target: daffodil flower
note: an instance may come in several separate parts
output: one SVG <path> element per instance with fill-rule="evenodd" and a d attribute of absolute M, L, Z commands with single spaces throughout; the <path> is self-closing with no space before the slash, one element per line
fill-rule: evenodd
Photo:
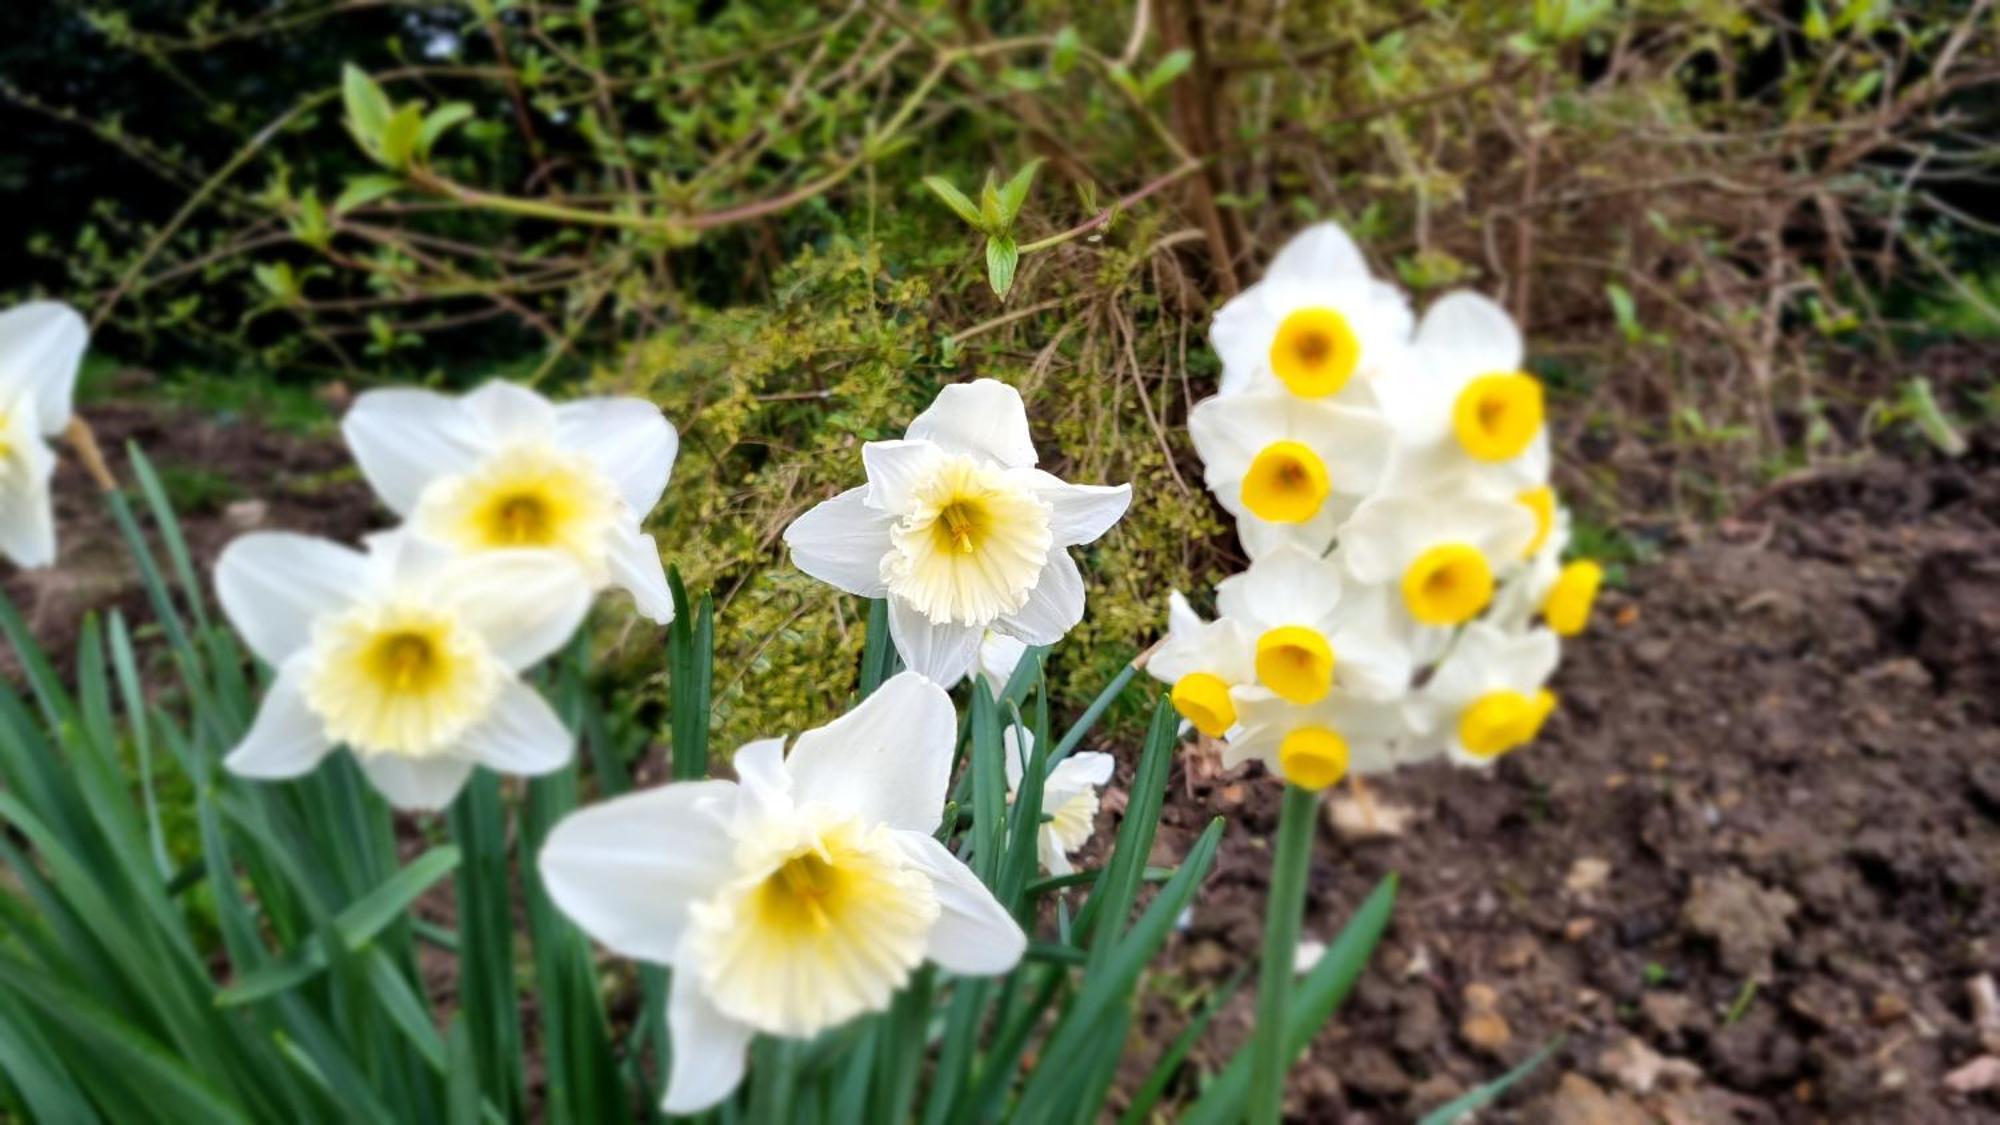
<path fill-rule="evenodd" d="M 39 301 L 20 305 L 0 314 L 0 552 L 21 568 L 44 567 L 56 561 L 56 541 L 50 486 L 56 458 L 45 439 L 60 435 L 70 422 L 74 384 L 88 337 L 87 325 L 73 309 L 57 302 Z"/>
<path fill-rule="evenodd" d="M 1392 431 L 1376 409 L 1299 399 L 1283 393 L 1252 393 L 1213 396 L 1195 405 L 1188 418 L 1189 435 L 1204 465 L 1204 481 L 1225 509 L 1237 518 L 1239 538 L 1253 559 L 1286 542 L 1324 553 L 1342 522 L 1352 514 L 1359 500 L 1376 489 L 1391 459 Z"/>
<path fill-rule="evenodd" d="M 1394 368 L 1411 332 L 1412 316 L 1407 300 L 1397 289 L 1374 278 L 1356 244 L 1338 225 L 1323 222 L 1299 233 L 1277 253 L 1261 281 L 1230 300 L 1216 313 L 1210 340 L 1224 367 L 1219 393 L 1226 396 L 1248 391 L 1283 391 L 1299 397 L 1366 405 L 1374 402 L 1372 384 Z"/>
<path fill-rule="evenodd" d="M 1094 830 L 1099 804 L 1098 792 L 1111 778 L 1115 764 L 1111 755 L 1100 752 L 1073 753 L 1058 761 L 1045 777 L 1041 805 L 1044 821 L 1037 839 L 1040 865 L 1052 875 L 1067 875 L 1075 870 L 1068 856 L 1086 845 Z M 1002 731 L 1009 804 L 1014 802 L 1034 746 L 1033 735 L 1012 725 Z"/>
<path fill-rule="evenodd" d="M 1533 740 L 1556 705 L 1556 697 L 1544 686 L 1558 664 L 1559 644 L 1555 635 L 1547 629 L 1512 631 L 1482 621 L 1465 629 L 1407 709 L 1412 727 L 1433 746 L 1441 746 L 1456 763 L 1485 767 L 1503 754 Z"/>
<path fill-rule="evenodd" d="M 519 675 L 567 641 L 588 609 L 590 586 L 570 558 L 549 550 L 514 549 L 464 555 L 402 531 L 369 537 L 365 553 L 322 539 L 287 533 L 254 533 L 231 542 L 218 561 L 214 578 L 222 608 L 251 649 L 278 673 L 248 733 L 223 763 L 237 775 L 261 779 L 291 778 L 311 771 L 337 745 L 345 744 L 375 787 L 399 809 L 434 810 L 449 804 L 477 764 L 514 774 L 538 775 L 558 769 L 570 759 L 575 741 L 551 708 Z"/>
<path fill-rule="evenodd" d="M 973 669 L 967 673 L 968 680 L 975 676 L 983 679 L 991 695 L 996 701 L 1001 698 L 1016 669 L 1025 655 L 1029 646 L 1017 638 L 989 629 L 984 634 L 979 644 Z"/>
<path fill-rule="evenodd" d="M 1403 701 L 1366 699 L 1337 687 L 1306 706 L 1289 702 L 1267 688 L 1253 685 L 1233 690 L 1239 725 L 1226 743 L 1222 759 L 1227 768 L 1255 758 L 1293 784 L 1315 791 L 1329 787 L 1351 774 L 1364 775 L 1386 772 L 1397 766 L 1401 747 L 1410 730 Z"/>
<path fill-rule="evenodd" d="M 1413 655 L 1407 636 L 1392 628 L 1386 614 L 1361 612 L 1361 601 L 1344 598 L 1342 565 L 1292 545 L 1282 545 L 1254 561 L 1246 571 L 1222 580 L 1216 588 L 1218 610 L 1225 619 L 1239 621 L 1253 637 L 1256 682 L 1293 704 L 1312 704 L 1338 687 L 1350 694 L 1371 699 L 1390 699 L 1401 695 L 1408 687 L 1413 670 Z"/>
<path fill-rule="evenodd" d="M 1426 312 L 1417 329 L 1406 377 L 1382 385 L 1381 402 L 1397 431 L 1398 449 L 1387 487 L 1400 491 L 1432 490 L 1469 480 L 1476 486 L 1513 496 L 1546 486 L 1550 472 L 1550 447 L 1545 422 L 1542 384 L 1521 369 L 1524 349 L 1520 333 L 1506 312 L 1488 298 L 1471 292 L 1454 292 L 1439 299 Z"/>
<path fill-rule="evenodd" d="M 1184 720 L 1209 738 L 1221 738 L 1237 723 L 1231 688 L 1255 682 L 1254 638 L 1241 622 L 1225 616 L 1205 623 L 1178 590 L 1169 592 L 1168 635 L 1147 659 L 1145 667 L 1151 676 L 1170 685 L 1170 701 Z"/>
<path fill-rule="evenodd" d="M 673 618 L 673 605 L 657 546 L 640 524 L 662 496 L 677 453 L 678 436 L 653 404 L 634 398 L 591 398 L 556 405 L 525 387 L 495 380 L 461 397 L 405 388 L 375 390 L 361 394 L 343 422 L 342 431 L 365 477 L 385 504 L 425 536 L 466 551 L 545 547 L 571 556 L 598 590 L 612 585 L 630 592 L 641 615 L 662 625 Z"/>
<path fill-rule="evenodd" d="M 1366 584 L 1395 582 L 1409 615 L 1422 625 L 1444 627 L 1462 624 L 1481 614 L 1493 599 L 1498 575 L 1518 561 L 1536 532 L 1536 520 L 1527 507 L 1514 500 L 1472 493 L 1450 496 L 1421 493 L 1382 493 L 1363 503 L 1341 531 L 1340 554 L 1351 575 Z"/>
<path fill-rule="evenodd" d="M 788 756 L 781 738 L 748 743 L 733 758 L 739 780 L 678 782 L 580 810 L 557 824 L 538 858 L 543 881 L 556 904 L 588 933 L 618 954 L 674 968 L 668 1012 L 673 1057 L 663 1106 L 668 1113 L 692 1113 L 724 1099 L 740 1081 L 753 1034 L 802 1039 L 886 1006 L 925 959 L 961 975 L 1003 974 L 1018 962 L 1027 944 L 1021 928 L 973 873 L 935 838 L 946 796 L 956 734 L 956 717 L 946 692 L 913 672 L 893 677 L 843 718 L 799 736 Z"/>
<path fill-rule="evenodd" d="M 1498 625 L 1516 630 L 1525 630 L 1538 615 L 1561 637 L 1577 636 L 1586 629 L 1604 576 L 1602 565 L 1591 559 L 1562 560 L 1571 540 L 1571 518 L 1568 510 L 1557 504 L 1550 492 L 1549 503 L 1552 513 L 1547 519 L 1547 527 L 1530 546 L 1529 558 L 1500 583 L 1489 618 Z"/>
<path fill-rule="evenodd" d="M 888 600 L 891 636 L 905 665 L 940 684 L 955 684 L 973 664 L 980 640 L 988 629 L 1032 645 L 1052 645 L 1081 619 L 1084 603 L 1082 576 L 1066 548 L 1094 541 L 1122 516 L 1130 501 L 1130 486 L 1078 486 L 1038 470 L 1022 401 L 1016 389 L 991 379 L 945 387 L 900 440 L 869 442 L 862 451 L 868 482 L 813 507 L 784 532 L 793 562 L 804 572 L 852 594 Z"/>

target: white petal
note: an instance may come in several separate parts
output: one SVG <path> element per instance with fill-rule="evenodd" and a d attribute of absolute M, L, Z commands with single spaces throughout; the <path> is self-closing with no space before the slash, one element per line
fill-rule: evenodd
<path fill-rule="evenodd" d="M 932 471 L 945 456 L 936 444 L 920 440 L 895 440 L 864 443 L 862 450 L 863 462 L 868 482 L 866 495 L 868 507 L 885 512 L 904 512 L 911 506 L 911 490 Z"/>
<path fill-rule="evenodd" d="M 1080 621 L 1084 611 L 1085 595 L 1082 578 L 1074 561 L 1065 549 L 1058 548 L 1051 553 L 1048 561 L 1023 607 L 996 623 L 996 628 L 1033 645 L 1053 645 Z"/>
<path fill-rule="evenodd" d="M 1018 639 L 989 629 L 982 637 L 978 650 L 976 672 L 985 678 L 989 690 L 995 699 L 999 699 L 1025 656 L 1028 646 Z"/>
<path fill-rule="evenodd" d="M 881 576 L 881 561 L 891 549 L 890 531 L 895 517 L 866 503 L 868 485 L 848 490 L 812 508 L 789 525 L 783 535 L 794 565 L 805 573 L 849 593 L 867 597 L 882 597 L 887 590 Z"/>
<path fill-rule="evenodd" d="M 464 753 L 490 768 L 503 773 L 537 776 L 559 770 L 571 760 L 575 747 L 575 738 L 554 710 L 535 689 L 519 679 L 507 680 L 487 716 L 464 734 Z"/>
<path fill-rule="evenodd" d="M 972 668 L 983 631 L 980 627 L 946 622 L 936 624 L 899 598 L 891 598 L 888 603 L 891 637 L 905 667 L 938 684 L 954 684 Z"/>
<path fill-rule="evenodd" d="M 226 615 L 255 654 L 271 665 L 279 665 L 308 644 L 314 619 L 349 604 L 368 583 L 368 557 L 329 540 L 285 532 L 263 532 L 244 535 L 231 542 L 219 558 L 213 574 L 217 595 Z"/>
<path fill-rule="evenodd" d="M 312 771 L 332 748 L 321 721 L 306 705 L 303 692 L 304 664 L 298 659 L 284 664 L 260 705 L 250 730 L 226 758 L 223 765 L 238 776 L 261 779 L 292 778 Z"/>
<path fill-rule="evenodd" d="M 559 420 L 555 407 L 542 395 L 523 385 L 502 380 L 491 380 L 466 395 L 463 400 L 466 411 L 484 431 L 490 441 L 501 443 L 557 439 Z"/>
<path fill-rule="evenodd" d="M 1218 582 L 1216 590 L 1218 612 L 1223 616 L 1238 619 L 1264 629 L 1285 624 L 1317 624 L 1330 615 L 1341 600 L 1341 566 L 1294 544 L 1286 543 L 1258 557 L 1247 570 Z"/>
<path fill-rule="evenodd" d="M 612 584 L 631 594 L 638 614 L 659 625 L 670 624 L 674 617 L 675 610 L 670 587 L 656 541 L 632 522 L 615 524 L 606 539 L 607 559 Z"/>
<path fill-rule="evenodd" d="M 0 439 L 19 444 L 17 453 L 22 462 L 17 471 L 6 475 L 4 487 L 0 487 L 0 553 L 24 570 L 52 565 L 57 559 L 56 533 L 50 484 L 55 465 L 54 455 L 34 431 L 30 419 L 23 418 L 8 427 L 11 432 Z"/>
<path fill-rule="evenodd" d="M 1193 609 L 1183 594 L 1177 590 L 1170 590 L 1168 604 L 1168 635 L 1176 637 L 1191 636 L 1199 632 L 1205 623 Z"/>
<path fill-rule="evenodd" d="M 0 402 L 26 393 L 35 405 L 35 428 L 41 435 L 54 436 L 66 428 L 72 412 L 74 387 L 81 359 L 88 343 L 88 325 L 75 310 L 59 302 L 35 300 L 0 313 Z"/>
<path fill-rule="evenodd" d="M 1131 485 L 1105 486 L 1072 485 L 1044 472 L 1034 471 L 1035 494 L 1051 507 L 1050 529 L 1056 546 L 1082 545 L 1095 541 L 1125 514 L 1131 499 Z"/>
<path fill-rule="evenodd" d="M 358 762 L 370 781 L 392 806 L 405 811 L 438 811 L 449 805 L 467 781 L 474 767 L 472 762 L 463 758 L 445 756 L 416 758 L 392 754 L 357 755 Z"/>
<path fill-rule="evenodd" d="M 1026 948 L 1026 937 L 1019 925 L 975 874 L 932 836 L 914 832 L 898 832 L 897 840 L 911 860 L 932 878 L 941 911 L 929 937 L 927 958 L 949 971 L 965 975 L 992 975 L 1006 972 L 1016 965 Z"/>
<path fill-rule="evenodd" d="M 362 473 L 384 504 L 399 515 L 407 515 L 414 509 L 425 487 L 437 478 L 462 472 L 476 463 L 488 447 L 478 427 L 458 399 L 428 391 L 404 388 L 370 390 L 360 395 L 341 423 L 341 431 Z"/>
<path fill-rule="evenodd" d="M 791 776 L 784 764 L 785 738 L 771 738 L 752 741 L 740 747 L 730 760 L 739 782 L 738 795 L 739 817 L 745 815 L 760 818 L 782 815 L 783 811 L 791 807 Z"/>
<path fill-rule="evenodd" d="M 1482 374 L 1514 371 L 1520 367 L 1523 353 L 1522 337 L 1510 316 L 1495 302 L 1479 293 L 1458 291 L 1442 296 L 1427 309 L 1416 330 L 1416 340 L 1427 362 L 1439 365 L 1435 374 L 1458 380 Z"/>
<path fill-rule="evenodd" d="M 591 589 L 586 575 L 567 555 L 548 549 L 502 549 L 452 557 L 430 578 L 436 599 L 450 605 L 483 637 L 494 656 L 511 670 L 518 672 L 538 662 L 564 645 L 577 630 L 591 602 Z"/>
<path fill-rule="evenodd" d="M 589 454 L 614 482 L 633 514 L 642 519 L 656 507 L 668 482 L 678 451 L 678 435 L 657 406 L 640 398 L 587 398 L 555 407 L 557 445 Z"/>
<path fill-rule="evenodd" d="M 1323 554 L 1332 546 L 1338 532 L 1344 533 L 1342 526 L 1355 510 L 1355 501 L 1351 498 L 1335 495 L 1310 519 L 1302 523 L 1275 523 L 1259 519 L 1252 515 L 1239 515 L 1237 526 L 1238 537 L 1245 554 L 1254 560 L 1288 546 L 1297 547 L 1314 554 Z"/>
<path fill-rule="evenodd" d="M 1108 783 L 1115 769 L 1115 760 L 1109 753 L 1093 752 L 1072 753 L 1060 761 L 1050 773 L 1047 783 L 1049 787 L 1074 793 L 1101 787 Z"/>
<path fill-rule="evenodd" d="M 984 379 L 943 387 L 934 402 L 911 423 L 906 438 L 931 440 L 947 452 L 965 452 L 987 457 L 1006 467 L 1032 467 L 1037 461 L 1022 400 L 1017 389 L 996 380 Z"/>
<path fill-rule="evenodd" d="M 1031 733 L 1009 723 L 1002 731 L 1003 762 L 1006 782 L 1010 795 L 1019 789 L 1028 761 L 1032 754 L 1035 741 Z"/>
<path fill-rule="evenodd" d="M 1288 241 L 1274 257 L 1266 271 L 1265 277 L 1321 282 L 1349 278 L 1366 278 L 1370 271 L 1365 259 L 1352 238 L 1337 223 L 1323 222 L 1307 228 Z"/>
<path fill-rule="evenodd" d="M 670 1072 L 662 1108 L 668 1114 L 692 1114 L 723 1101 L 741 1083 L 746 1067 L 746 1055 L 753 1033 L 751 1028 L 720 1013 L 702 992 L 694 973 L 681 971 L 673 976 L 667 1015 L 671 1046 Z"/>
<path fill-rule="evenodd" d="M 716 809 L 726 808 L 737 786 L 723 779 L 676 783 L 608 800 L 574 812 L 555 824 L 537 859 L 545 888 L 556 905 L 591 937 L 617 954 L 658 964 L 671 964 L 692 904 L 709 896 L 733 872 L 733 843 Z"/>
<path fill-rule="evenodd" d="M 936 831 L 945 801 L 957 732 L 956 715 L 949 696 L 940 686 L 911 671 L 890 678 L 846 715 L 799 736 L 786 762 L 796 800 L 821 802 L 852 811 L 868 822 L 924 833 Z"/>

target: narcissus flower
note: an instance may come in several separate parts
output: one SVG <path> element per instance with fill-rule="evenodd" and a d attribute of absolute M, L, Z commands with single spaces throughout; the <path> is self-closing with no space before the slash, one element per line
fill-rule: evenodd
<path fill-rule="evenodd" d="M 868 483 L 819 504 L 791 524 L 784 536 L 799 569 L 852 594 L 888 599 L 891 634 L 905 665 L 940 684 L 956 683 L 972 665 L 979 642 L 988 629 L 1034 645 L 1053 644 L 1081 619 L 1085 600 L 1081 574 L 1066 548 L 1094 541 L 1122 516 L 1130 501 L 1130 487 L 1074 486 L 1038 469 L 1022 400 L 1015 389 L 992 379 L 945 387 L 899 440 L 866 443 L 862 452 Z"/>
<path fill-rule="evenodd" d="M 752 742 L 734 755 L 738 779 L 681 782 L 609 801 L 569 815 L 553 829 L 539 859 L 542 878 L 557 906 L 615 953 L 674 967 L 668 1013 L 673 1058 L 663 1107 L 670 1113 L 694 1112 L 724 1099 L 742 1079 L 747 1046 L 755 1033 L 803 1039 L 864 1013 L 882 1010 L 925 959 L 962 975 L 1004 974 L 1018 962 L 1027 944 L 1022 930 L 984 885 L 935 838 L 946 796 L 956 735 L 955 714 L 946 692 L 913 672 L 893 677 L 846 716 L 799 736 L 788 757 L 781 738 Z"/>
<path fill-rule="evenodd" d="M 555 405 L 527 388 L 495 380 L 460 398 L 406 387 L 370 391 L 360 395 L 341 426 L 360 468 L 384 503 L 423 535 L 464 551 L 546 547 L 569 555 L 599 589 L 614 585 L 631 593 L 642 616 L 663 624 L 673 619 L 673 605 L 657 545 L 639 526 L 663 494 L 677 453 L 678 437 L 656 407 L 637 398 L 592 398 Z"/>
<path fill-rule="evenodd" d="M 1479 615 L 1491 603 L 1501 569 L 1519 561 L 1525 547 L 1536 535 L 1536 519 L 1527 507 L 1513 500 L 1467 493 L 1442 502 L 1428 493 L 1384 493 L 1364 502 L 1341 532 L 1341 555 L 1351 574 L 1364 583 L 1397 582 L 1408 614 L 1424 626 L 1460 625 Z"/>
<path fill-rule="evenodd" d="M 518 675 L 565 643 L 586 613 L 591 587 L 574 562 L 558 551 L 519 549 L 462 555 L 403 531 L 370 537 L 365 554 L 326 540 L 286 533 L 255 533 L 233 541 L 217 561 L 215 581 L 220 603 L 251 649 L 278 672 L 249 732 L 224 762 L 234 774 L 265 780 L 307 774 L 337 745 L 346 744 L 376 788 L 398 808 L 428 810 L 448 805 L 478 763 L 508 773 L 535 775 L 557 770 L 570 759 L 574 740 L 547 702 Z"/>
<path fill-rule="evenodd" d="M 1366 404 L 1373 402 L 1371 383 L 1395 363 L 1410 334 L 1412 318 L 1407 300 L 1397 289 L 1374 278 L 1357 246 L 1337 224 L 1323 223 L 1307 228 L 1284 246 L 1273 259 L 1263 279 L 1226 303 L 1214 319 L 1210 339 L 1224 366 L 1219 393 L 1226 396 L 1245 391 L 1282 391 L 1303 398 Z"/>
<path fill-rule="evenodd" d="M 1041 866 L 1052 875 L 1067 875 L 1074 870 L 1068 855 L 1085 846 L 1094 830 L 1099 804 L 1098 791 L 1110 781 L 1115 763 L 1111 755 L 1099 751 L 1070 754 L 1055 764 L 1045 777 L 1041 806 L 1044 819 L 1038 838 L 1038 853 Z M 1033 736 L 1011 725 L 1002 731 L 1009 804 L 1015 800 L 1034 746 Z"/>
<path fill-rule="evenodd" d="M 1467 291 L 1443 296 L 1428 309 L 1418 327 L 1406 377 L 1384 385 L 1381 397 L 1385 412 L 1397 429 L 1398 451 L 1389 486 L 1400 491 L 1417 491 L 1459 484 L 1514 494 L 1546 485 L 1551 468 L 1541 382 L 1521 370 L 1523 347 L 1520 333 L 1506 313 L 1490 299 Z"/>
<path fill-rule="evenodd" d="M 20 305 L 0 314 L 0 553 L 22 568 L 47 566 L 56 560 L 56 544 L 50 485 L 56 459 L 45 439 L 61 434 L 70 422 L 74 384 L 88 337 L 87 325 L 73 309 L 56 302 L 39 301 Z"/>
<path fill-rule="evenodd" d="M 1368 700 L 1336 688 L 1307 706 L 1290 703 L 1261 685 L 1235 689 L 1239 725 L 1226 744 L 1222 763 L 1228 768 L 1253 758 L 1263 761 L 1271 771 L 1306 789 L 1325 789 L 1351 774 L 1365 775 L 1389 771 L 1397 764 L 1399 747 L 1409 730 L 1402 701 Z"/>
<path fill-rule="evenodd" d="M 1461 765 L 1486 766 L 1505 753 L 1533 740 L 1556 705 L 1555 695 L 1544 686 L 1556 667 L 1559 655 L 1558 638 L 1546 628 L 1517 633 L 1482 621 L 1466 628 L 1408 709 L 1412 725 L 1432 746 L 1444 748 Z"/>
<path fill-rule="evenodd" d="M 1240 622 L 1253 637 L 1256 682 L 1293 704 L 1312 704 L 1339 686 L 1348 693 L 1371 699 L 1391 699 L 1407 689 L 1413 669 L 1408 639 L 1393 632 L 1384 614 L 1364 613 L 1360 602 L 1344 598 L 1341 564 L 1291 545 L 1282 545 L 1254 561 L 1247 570 L 1217 583 L 1217 606 L 1224 618 Z"/>
<path fill-rule="evenodd" d="M 1188 417 L 1189 434 L 1204 465 L 1204 481 L 1225 509 L 1238 518 L 1238 535 L 1253 558 L 1285 542 L 1323 553 L 1359 500 L 1375 489 L 1389 463 L 1392 432 L 1376 410 L 1300 399 L 1284 394 L 1248 393 L 1208 398 L 1195 406 Z"/>
<path fill-rule="evenodd" d="M 1237 722 L 1230 689 L 1255 682 L 1254 637 L 1241 622 L 1224 617 L 1205 623 L 1177 590 L 1169 592 L 1168 635 L 1146 660 L 1146 671 L 1155 678 L 1170 685 L 1172 704 L 1183 719 L 1209 738 L 1222 738 Z"/>
<path fill-rule="evenodd" d="M 1540 535 L 1529 558 L 1505 579 L 1495 597 L 1490 619 L 1501 626 L 1521 631 L 1539 615 L 1559 637 L 1580 635 L 1587 627 L 1604 575 L 1603 567 L 1593 560 L 1579 559 L 1565 563 L 1561 560 L 1571 540 L 1571 518 L 1567 510 L 1556 504 L 1551 493 L 1549 501 L 1553 509 L 1546 534 Z"/>

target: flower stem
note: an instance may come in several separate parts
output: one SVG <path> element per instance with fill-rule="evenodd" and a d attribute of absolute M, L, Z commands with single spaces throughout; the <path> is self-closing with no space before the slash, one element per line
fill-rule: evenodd
<path fill-rule="evenodd" d="M 1286 1002 L 1293 977 L 1294 956 L 1300 932 L 1318 803 L 1318 792 L 1287 783 L 1285 790 L 1274 852 L 1267 908 L 1265 943 L 1260 965 L 1258 1006 L 1253 1033 L 1251 1083 L 1247 1119 L 1251 1125 L 1274 1125 L 1280 1118 L 1285 1073 L 1290 1060 L 1285 1057 Z"/>

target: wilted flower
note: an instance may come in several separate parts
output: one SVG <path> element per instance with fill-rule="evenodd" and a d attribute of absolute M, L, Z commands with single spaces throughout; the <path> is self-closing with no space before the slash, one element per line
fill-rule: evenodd
<path fill-rule="evenodd" d="M 1556 636 L 1546 628 L 1516 633 L 1482 622 L 1466 627 L 1409 708 L 1411 724 L 1433 747 L 1443 749 L 1458 763 L 1485 767 L 1506 752 L 1533 740 L 1556 705 L 1555 695 L 1544 687 L 1558 662 L 1559 646 Z"/>
<path fill-rule="evenodd" d="M 262 780 L 307 774 L 334 746 L 345 743 L 375 787 L 400 809 L 439 809 L 452 800 L 477 763 L 508 773 L 536 775 L 556 770 L 570 759 L 574 740 L 549 705 L 518 674 L 560 647 L 580 624 L 591 595 L 584 576 L 567 556 L 553 551 L 518 549 L 463 555 L 401 531 L 370 537 L 365 554 L 326 540 L 288 533 L 255 533 L 232 541 L 217 563 L 214 579 L 221 605 L 251 649 L 278 672 L 249 732 L 224 762 L 233 773 Z"/>
<path fill-rule="evenodd" d="M 495 380 L 461 397 L 408 388 L 377 389 L 360 395 L 341 426 L 359 466 L 383 502 L 420 533 L 463 551 L 532 547 L 560 550 L 576 561 L 596 589 L 615 586 L 632 593 L 640 614 L 660 624 L 672 620 L 673 605 L 657 546 L 640 524 L 662 496 L 677 453 L 678 436 L 653 404 L 634 398 L 591 398 L 555 405 L 526 387 Z"/>
<path fill-rule="evenodd" d="M 669 1113 L 691 1113 L 726 1098 L 743 1076 L 746 1049 L 754 1033 L 801 1039 L 885 1006 L 924 959 L 962 974 L 996 974 L 1011 970 L 1026 948 L 1022 929 L 971 871 L 936 840 L 956 742 L 956 717 L 945 691 L 912 672 L 893 677 L 843 718 L 799 736 L 788 757 L 781 738 L 752 742 L 734 755 L 737 780 L 679 782 L 572 813 L 553 829 L 539 859 L 543 880 L 557 905 L 597 940 L 623 955 L 674 967 L 668 1013 L 673 1057 L 664 1106 Z"/>
<path fill-rule="evenodd" d="M 71 418 L 74 387 L 89 331 L 81 316 L 67 305 L 39 300 L 0 313 L 0 552 L 21 568 L 48 566 L 57 557 L 50 487 L 56 457 L 45 440 L 63 432 Z"/>
<path fill-rule="evenodd" d="M 1074 870 L 1068 856 L 1085 845 L 1094 831 L 1099 802 L 1098 792 L 1111 778 L 1115 764 L 1111 755 L 1100 752 L 1072 753 L 1054 764 L 1045 776 L 1041 805 L 1044 820 L 1037 838 L 1040 865 L 1052 875 L 1067 875 Z M 1009 803 L 1014 802 L 1035 744 L 1032 734 L 1011 725 L 1002 734 Z"/>
<path fill-rule="evenodd" d="M 992 379 L 945 387 L 899 440 L 866 443 L 862 451 L 868 483 L 818 505 L 789 525 L 784 537 L 798 568 L 851 594 L 888 599 L 890 632 L 905 665 L 940 684 L 955 684 L 973 664 L 977 647 L 988 628 L 1033 645 L 1054 644 L 1081 618 L 1084 604 L 1082 577 L 1066 548 L 1094 541 L 1121 517 L 1130 501 L 1130 487 L 1074 486 L 1035 468 L 1036 458 L 1019 392 Z"/>
<path fill-rule="evenodd" d="M 1286 394 L 1249 393 L 1209 398 L 1195 405 L 1188 418 L 1189 435 L 1204 465 L 1204 481 L 1225 509 L 1238 518 L 1238 534 L 1252 558 L 1288 542 L 1322 553 L 1359 500 L 1377 487 L 1390 461 L 1392 431 L 1375 409 L 1298 399 Z"/>
<path fill-rule="evenodd" d="M 1230 300 L 1216 313 L 1210 339 L 1224 367 L 1219 393 L 1226 396 L 1245 391 L 1286 391 L 1298 397 L 1365 404 L 1373 401 L 1371 384 L 1398 361 L 1411 332 L 1412 314 L 1401 291 L 1374 278 L 1357 246 L 1339 226 L 1325 222 L 1302 231 L 1276 254 L 1263 279 Z"/>
<path fill-rule="evenodd" d="M 1147 673 L 1171 686 L 1170 700 L 1178 713 L 1205 736 L 1221 738 L 1236 724 L 1236 713 L 1229 691 L 1234 687 L 1255 682 L 1254 639 L 1242 622 L 1223 617 L 1210 622 L 1203 622 L 1177 590 L 1169 592 L 1168 635 L 1146 660 Z"/>

